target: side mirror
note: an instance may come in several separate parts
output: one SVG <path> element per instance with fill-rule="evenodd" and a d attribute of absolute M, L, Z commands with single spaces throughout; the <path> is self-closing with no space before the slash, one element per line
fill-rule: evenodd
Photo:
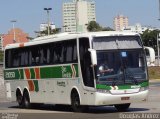
<path fill-rule="evenodd" d="M 88 50 L 91 54 L 91 57 L 92 65 L 97 65 L 97 55 L 96 50 L 92 49 L 88 49 Z"/>

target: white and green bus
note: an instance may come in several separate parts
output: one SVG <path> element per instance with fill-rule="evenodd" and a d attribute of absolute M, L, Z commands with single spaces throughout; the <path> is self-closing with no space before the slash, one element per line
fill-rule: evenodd
<path fill-rule="evenodd" d="M 65 33 L 54 35 L 37 38 L 32 41 L 25 43 L 17 43 L 6 46 L 5 51 L 4 77 L 7 93 L 7 97 L 13 101 L 17 101 L 19 105 L 28 108 L 34 103 L 44 103 L 70 105 L 74 111 L 81 111 L 89 106 L 106 106 L 104 105 L 115 106 L 116 110 L 122 111 L 127 110 L 132 102 L 145 101 L 148 94 L 148 87 L 149 85 L 145 54 L 143 45 L 140 37 L 137 33 L 119 32 L 111 31 L 113 32 L 103 32 L 81 33 Z M 103 62 L 107 63 L 108 66 L 102 67 Z M 104 68 L 110 68 L 110 70 Z"/>

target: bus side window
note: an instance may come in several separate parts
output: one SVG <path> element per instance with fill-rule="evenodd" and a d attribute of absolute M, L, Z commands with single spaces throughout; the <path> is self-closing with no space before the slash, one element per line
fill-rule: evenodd
<path fill-rule="evenodd" d="M 50 50 L 51 49 L 47 48 L 47 58 L 46 56 L 47 64 L 51 63 L 50 62 L 50 53 L 51 55 Z"/>
<path fill-rule="evenodd" d="M 77 43 L 75 43 L 73 47 L 73 61 L 76 62 L 78 61 L 77 54 Z"/>
<path fill-rule="evenodd" d="M 56 43 L 55 44 L 54 57 L 54 61 L 55 65 L 57 62 L 58 64 L 61 63 L 61 57 L 62 47 L 60 43 L 58 42 Z"/>
<path fill-rule="evenodd" d="M 33 65 L 32 64 L 32 53 L 30 49 L 29 51 L 29 66 Z"/>
<path fill-rule="evenodd" d="M 25 51 L 23 50 L 19 52 L 20 58 L 20 66 L 24 66 L 25 64 Z"/>
<path fill-rule="evenodd" d="M 39 49 L 41 50 L 39 51 L 40 53 L 40 65 L 42 65 L 46 63 L 45 60 L 46 62 L 45 53 L 45 48 L 43 47 Z"/>
<path fill-rule="evenodd" d="M 24 65 L 27 66 L 28 66 L 29 62 L 29 52 L 26 50 L 25 49 L 24 56 Z"/>
<path fill-rule="evenodd" d="M 20 63 L 19 51 L 16 49 L 14 50 L 13 51 L 13 67 L 19 67 Z"/>
<path fill-rule="evenodd" d="M 11 68 L 13 63 L 12 62 L 12 54 L 11 50 L 6 50 L 5 53 L 5 67 L 7 68 Z"/>
<path fill-rule="evenodd" d="M 32 63 L 33 64 L 31 65 L 36 66 L 40 64 L 40 51 L 39 47 L 32 47 L 31 49 L 32 59 L 31 57 Z"/>

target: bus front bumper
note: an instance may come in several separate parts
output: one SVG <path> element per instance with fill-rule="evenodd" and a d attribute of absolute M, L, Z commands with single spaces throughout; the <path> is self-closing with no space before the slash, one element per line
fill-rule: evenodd
<path fill-rule="evenodd" d="M 150 91 L 146 90 L 145 91 L 137 92 L 138 93 L 124 94 L 115 94 L 117 95 L 113 94 L 110 94 L 98 92 L 95 93 L 96 97 L 95 95 L 95 104 L 96 106 L 101 105 L 107 105 L 122 104 L 129 103 L 138 102 L 145 101 L 147 100 L 148 92 Z"/>

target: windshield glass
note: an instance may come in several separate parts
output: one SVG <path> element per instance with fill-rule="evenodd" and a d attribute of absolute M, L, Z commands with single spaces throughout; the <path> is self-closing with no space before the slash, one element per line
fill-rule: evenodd
<path fill-rule="evenodd" d="M 144 51 L 141 46 L 140 43 L 141 42 L 136 41 L 136 43 L 133 39 L 132 43 L 132 47 L 135 47 L 133 48 L 127 48 L 125 47 L 129 47 L 129 43 L 128 46 L 124 46 L 125 48 L 123 49 L 122 41 L 120 44 L 121 45 L 120 48 L 116 43 L 114 49 L 111 49 L 111 46 L 109 50 L 97 50 L 97 63 L 96 70 L 97 84 L 113 85 L 130 84 L 138 84 L 138 83 L 146 80 L 147 79 L 145 57 Z M 102 42 L 104 43 L 103 45 L 107 44 L 107 42 Z M 115 48 L 116 46 L 117 45 L 117 48 Z M 123 42 L 125 42 L 124 39 Z M 133 44 L 134 41 L 134 46 Z M 93 45 L 96 46 L 98 45 Z"/>

